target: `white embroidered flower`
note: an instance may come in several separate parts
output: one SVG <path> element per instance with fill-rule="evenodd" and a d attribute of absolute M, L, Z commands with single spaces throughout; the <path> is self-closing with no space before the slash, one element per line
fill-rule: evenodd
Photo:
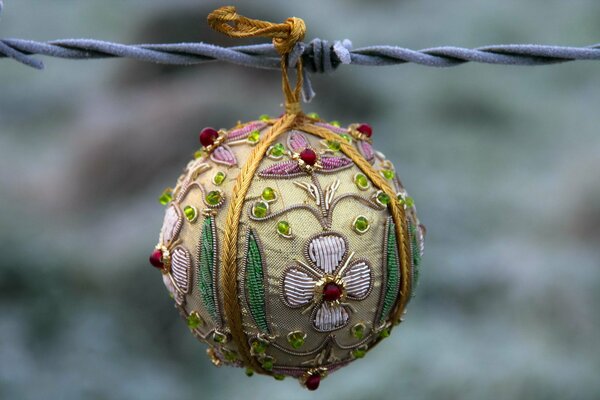
<path fill-rule="evenodd" d="M 354 253 L 347 255 L 347 243 L 339 234 L 329 233 L 317 236 L 310 240 L 306 249 L 306 257 L 309 263 L 305 264 L 299 261 L 297 265 L 289 268 L 283 277 L 283 297 L 286 304 L 293 308 L 299 308 L 311 304 L 307 309 L 314 307 L 311 317 L 316 330 L 324 332 L 340 329 L 348 323 L 349 313 L 353 309 L 346 300 L 362 300 L 368 296 L 372 285 L 371 268 L 367 261 L 359 259 L 353 260 Z"/>

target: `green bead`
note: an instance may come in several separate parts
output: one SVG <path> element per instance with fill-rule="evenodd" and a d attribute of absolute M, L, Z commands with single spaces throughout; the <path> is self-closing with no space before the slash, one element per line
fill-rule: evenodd
<path fill-rule="evenodd" d="M 274 361 L 272 357 L 265 357 L 263 360 L 261 365 L 263 369 L 267 370 L 265 371 L 270 371 L 272 370 L 274 365 Z"/>
<path fill-rule="evenodd" d="M 218 186 L 222 184 L 225 180 L 227 175 L 224 172 L 220 171 L 216 173 L 213 178 L 213 183 Z"/>
<path fill-rule="evenodd" d="M 259 116 L 259 120 L 264 121 L 268 121 L 270 120 L 270 116 L 267 114 L 263 114 Z"/>
<path fill-rule="evenodd" d="M 275 379 L 279 381 L 283 381 L 285 379 L 285 375 L 281 374 L 275 374 L 273 375 L 274 379 Z"/>
<path fill-rule="evenodd" d="M 289 223 L 286 221 L 279 221 L 277 225 L 277 232 L 280 234 L 284 236 L 289 236 L 291 232 L 291 229 Z"/>
<path fill-rule="evenodd" d="M 305 337 L 306 335 L 302 332 L 298 331 L 290 333 L 287 337 L 288 342 L 294 349 L 298 349 L 303 346 L 303 345 L 305 341 Z"/>
<path fill-rule="evenodd" d="M 409 207 L 409 208 L 414 206 L 414 200 L 412 197 L 408 196 L 404 193 L 399 193 L 398 192 L 397 197 L 399 204 L 405 207 Z"/>
<path fill-rule="evenodd" d="M 355 183 L 357 187 L 361 190 L 366 190 L 369 186 L 369 181 L 367 177 L 363 174 L 359 173 L 355 175 L 354 180 Z"/>
<path fill-rule="evenodd" d="M 341 125 L 339 121 L 335 120 L 333 121 L 331 121 L 330 124 L 331 125 L 335 127 L 341 127 Z"/>
<path fill-rule="evenodd" d="M 187 324 L 190 329 L 195 329 L 202 324 L 202 320 L 199 314 L 195 311 L 193 311 L 188 315 L 187 320 Z"/>
<path fill-rule="evenodd" d="M 312 112 L 308 114 L 307 115 L 307 116 L 313 119 L 320 119 L 319 114 L 315 113 L 316 112 Z"/>
<path fill-rule="evenodd" d="M 252 209 L 252 213 L 254 217 L 259 218 L 263 218 L 267 215 L 268 209 L 268 205 L 267 203 L 263 201 L 258 201 L 260 202 L 255 203 Z"/>
<path fill-rule="evenodd" d="M 364 324 L 360 323 L 355 325 L 351 328 L 351 332 L 354 337 L 358 339 L 363 339 L 364 337 L 366 328 Z"/>
<path fill-rule="evenodd" d="M 276 199 L 276 193 L 274 189 L 270 187 L 266 187 L 263 191 L 261 195 L 262 199 L 266 201 L 272 201 Z"/>
<path fill-rule="evenodd" d="M 389 327 L 385 327 L 379 334 L 379 337 L 383 339 L 384 338 L 386 338 L 390 336 L 390 329 Z"/>
<path fill-rule="evenodd" d="M 166 205 L 170 202 L 171 202 L 173 198 L 172 195 L 172 190 L 170 189 L 165 189 L 159 198 L 159 203 L 162 205 Z"/>
<path fill-rule="evenodd" d="M 353 139 L 352 138 L 350 135 L 343 133 L 344 134 L 340 134 L 340 138 L 341 136 L 348 144 L 352 144 Z"/>
<path fill-rule="evenodd" d="M 255 130 L 251 132 L 247 138 L 247 141 L 250 143 L 254 144 L 258 143 L 258 142 L 260 138 L 260 132 L 257 130 Z"/>
<path fill-rule="evenodd" d="M 394 178 L 395 174 L 393 170 L 385 169 L 384 169 L 380 171 L 382 176 L 387 179 L 390 180 Z"/>
<path fill-rule="evenodd" d="M 254 375 L 254 370 L 252 368 L 248 367 L 246 367 L 245 372 L 246 376 L 251 377 Z"/>
<path fill-rule="evenodd" d="M 263 354 L 267 351 L 268 343 L 262 340 L 254 340 L 251 345 L 251 349 L 253 354 Z"/>
<path fill-rule="evenodd" d="M 354 229 L 359 233 L 365 233 L 369 228 L 369 222 L 367 218 L 363 216 L 358 216 L 354 221 Z"/>
<path fill-rule="evenodd" d="M 209 205 L 214 206 L 218 205 L 221 201 L 222 199 L 222 195 L 220 191 L 214 190 L 216 191 L 212 191 L 208 192 L 206 196 L 205 195 L 206 203 Z"/>
<path fill-rule="evenodd" d="M 227 337 L 225 334 L 218 332 L 215 331 L 213 334 L 213 340 L 217 343 L 221 343 L 221 344 L 226 342 Z"/>
<path fill-rule="evenodd" d="M 223 352 L 225 360 L 229 362 L 234 362 L 238 360 L 237 354 L 234 352 L 230 350 L 224 350 Z"/>
<path fill-rule="evenodd" d="M 197 216 L 197 211 L 195 207 L 187 205 L 184 209 L 184 214 L 188 221 L 192 222 L 196 220 Z"/>
<path fill-rule="evenodd" d="M 327 143 L 328 150 L 329 149 L 333 151 L 339 151 L 341 150 L 341 146 L 340 142 L 332 140 L 329 140 L 325 143 Z"/>
<path fill-rule="evenodd" d="M 364 347 L 360 347 L 356 349 L 355 348 L 352 352 L 352 355 L 356 358 L 362 358 L 366 355 L 367 349 Z"/>
<path fill-rule="evenodd" d="M 377 201 L 381 204 L 385 206 L 387 206 L 388 205 L 390 201 L 390 197 L 384 192 L 382 191 L 377 194 Z"/>
<path fill-rule="evenodd" d="M 284 145 L 280 143 L 277 143 L 271 147 L 269 154 L 270 155 L 274 157 L 280 157 L 284 155 L 285 153 L 285 149 Z"/>
<path fill-rule="evenodd" d="M 201 150 L 196 150 L 198 151 L 194 152 L 194 159 L 196 159 L 201 158 L 204 154 L 205 153 Z"/>

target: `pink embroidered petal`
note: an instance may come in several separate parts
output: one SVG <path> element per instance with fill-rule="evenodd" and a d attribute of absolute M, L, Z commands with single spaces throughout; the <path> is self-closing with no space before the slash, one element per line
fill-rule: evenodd
<path fill-rule="evenodd" d="M 174 205 L 170 205 L 166 210 L 162 228 L 161 231 L 161 243 L 168 244 L 177 237 L 181 229 L 183 222 L 183 216 L 180 210 Z"/>
<path fill-rule="evenodd" d="M 307 304 L 313 299 L 316 281 L 306 273 L 295 268 L 291 268 L 286 274 L 283 281 L 283 296 L 288 305 L 295 307 L 299 307 Z"/>
<path fill-rule="evenodd" d="M 358 300 L 365 298 L 371 287 L 371 271 L 370 267 L 366 262 L 361 260 L 350 266 L 343 274 L 342 279 L 344 281 L 346 290 L 349 297 Z"/>
<path fill-rule="evenodd" d="M 298 131 L 289 131 L 287 142 L 289 149 L 297 153 L 310 146 L 310 144 L 308 140 L 304 134 Z"/>
<path fill-rule="evenodd" d="M 276 163 L 269 167 L 259 171 L 258 176 L 268 178 L 270 177 L 274 178 L 281 177 L 291 177 L 300 175 L 304 173 L 296 161 L 287 161 L 283 162 Z"/>
<path fill-rule="evenodd" d="M 325 332 L 336 330 L 346 325 L 349 319 L 349 315 L 344 306 L 335 304 L 330 304 L 327 302 L 323 302 L 315 314 L 313 322 L 314 326 L 318 331 Z"/>
<path fill-rule="evenodd" d="M 332 172 L 349 167 L 353 164 L 351 160 L 345 157 L 321 157 L 321 164 L 324 171 L 328 172 Z"/>
<path fill-rule="evenodd" d="M 268 125 L 263 122 L 257 121 L 248 124 L 238 129 L 230 131 L 227 137 L 227 142 L 230 142 L 238 140 L 247 138 L 252 131 L 257 130 L 261 130 Z"/>
<path fill-rule="evenodd" d="M 315 125 L 329 130 L 337 134 L 344 134 L 348 133 L 346 129 L 339 127 L 334 126 L 326 123 L 320 122 L 316 122 Z"/>
<path fill-rule="evenodd" d="M 217 163 L 223 164 L 229 166 L 233 166 L 237 164 L 237 160 L 234 154 L 229 147 L 225 145 L 221 145 L 214 150 L 210 156 L 213 161 Z"/>
<path fill-rule="evenodd" d="M 183 293 L 188 293 L 190 288 L 190 283 L 191 257 L 189 252 L 182 247 L 175 247 L 171 256 L 171 274 L 175 283 L 180 291 Z"/>
<path fill-rule="evenodd" d="M 168 273 L 164 273 L 166 274 L 162 274 L 163 282 L 169 293 L 174 299 L 177 295 L 177 291 L 172 280 L 171 279 Z"/>
<path fill-rule="evenodd" d="M 357 145 L 360 152 L 366 160 L 372 163 L 374 162 L 375 154 L 372 146 L 369 142 L 365 141 L 358 141 Z"/>

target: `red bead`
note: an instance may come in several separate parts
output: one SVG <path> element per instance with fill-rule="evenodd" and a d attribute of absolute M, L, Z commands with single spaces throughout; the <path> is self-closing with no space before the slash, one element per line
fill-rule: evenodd
<path fill-rule="evenodd" d="M 215 142 L 218 137 L 218 131 L 212 128 L 204 128 L 201 132 L 199 136 L 199 139 L 202 146 L 205 147 L 211 146 Z"/>
<path fill-rule="evenodd" d="M 319 374 L 312 374 L 314 375 L 309 375 L 306 380 L 305 385 L 307 389 L 313 391 L 317 389 L 318 389 L 320 383 L 321 377 Z"/>
<path fill-rule="evenodd" d="M 300 159 L 306 164 L 311 166 L 315 165 L 315 164 L 317 160 L 317 155 L 315 151 L 309 148 L 306 148 L 300 152 Z"/>
<path fill-rule="evenodd" d="M 329 282 L 324 286 L 323 291 L 323 296 L 324 300 L 329 301 L 335 301 L 341 298 L 342 294 L 342 288 L 337 284 L 333 282 Z"/>
<path fill-rule="evenodd" d="M 372 127 L 368 124 L 360 124 L 357 128 L 356 127 L 357 131 L 366 136 L 370 138 L 372 135 Z"/>
<path fill-rule="evenodd" d="M 162 260 L 162 251 L 158 249 L 155 249 L 151 254 L 149 258 L 149 262 L 155 267 L 159 269 L 163 269 L 164 268 L 164 264 Z"/>

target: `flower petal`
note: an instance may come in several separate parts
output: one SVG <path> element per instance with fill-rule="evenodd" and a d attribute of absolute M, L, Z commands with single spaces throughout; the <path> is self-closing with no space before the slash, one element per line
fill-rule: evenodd
<path fill-rule="evenodd" d="M 230 142 L 238 140 L 247 138 L 252 131 L 257 130 L 262 130 L 267 124 L 259 121 L 255 121 L 237 129 L 231 130 L 227 136 L 227 142 Z"/>
<path fill-rule="evenodd" d="M 323 332 L 332 331 L 341 328 L 346 325 L 349 319 L 349 315 L 344 306 L 337 304 L 331 304 L 327 302 L 323 302 L 314 315 L 313 323 L 315 328 L 319 331 Z"/>
<path fill-rule="evenodd" d="M 166 210 L 162 228 L 161 231 L 161 243 L 166 244 L 170 243 L 179 233 L 181 229 L 183 222 L 183 217 L 181 213 L 178 208 L 174 205 L 170 205 Z"/>
<path fill-rule="evenodd" d="M 304 134 L 298 131 L 293 130 L 288 133 L 287 144 L 289 149 L 297 153 L 308 147 L 310 147 L 310 143 Z"/>
<path fill-rule="evenodd" d="M 163 282 L 169 293 L 174 299 L 177 295 L 177 291 L 168 273 L 164 273 L 163 275 L 162 273 L 163 281 Z"/>
<path fill-rule="evenodd" d="M 329 234 L 315 237 L 310 241 L 307 252 L 310 259 L 321 269 L 328 274 L 332 274 L 338 266 L 346 253 L 346 242 L 341 236 Z"/>
<path fill-rule="evenodd" d="M 375 153 L 372 146 L 369 142 L 365 141 L 359 141 L 357 144 L 358 149 L 365 159 L 371 163 L 374 163 Z"/>
<path fill-rule="evenodd" d="M 176 247 L 173 251 L 171 258 L 171 274 L 175 283 L 180 291 L 183 293 L 189 293 L 190 279 L 191 257 L 188 251 L 182 247 Z"/>
<path fill-rule="evenodd" d="M 367 262 L 363 260 L 357 261 L 346 269 L 342 276 L 348 296 L 353 299 L 358 300 L 364 299 L 368 294 L 370 290 L 372 282 L 371 281 L 371 269 Z"/>
<path fill-rule="evenodd" d="M 289 177 L 293 177 L 298 176 L 305 174 L 296 161 L 285 161 L 276 163 L 258 172 L 258 176 L 265 178 Z"/>
<path fill-rule="evenodd" d="M 324 172 L 335 172 L 349 167 L 353 165 L 353 162 L 349 159 L 345 157 L 321 157 L 321 163 Z"/>
<path fill-rule="evenodd" d="M 314 124 L 320 127 L 325 128 L 335 133 L 340 134 L 347 134 L 348 132 L 347 128 L 338 127 L 322 122 L 318 122 Z"/>
<path fill-rule="evenodd" d="M 229 166 L 233 166 L 237 164 L 237 160 L 234 154 L 229 147 L 225 145 L 221 145 L 216 148 L 211 154 L 210 158 L 215 162 Z"/>
<path fill-rule="evenodd" d="M 299 307 L 308 304 L 313 298 L 316 281 L 306 273 L 295 268 L 290 268 L 284 276 L 283 285 L 283 295 L 287 304 L 292 307 Z"/>

